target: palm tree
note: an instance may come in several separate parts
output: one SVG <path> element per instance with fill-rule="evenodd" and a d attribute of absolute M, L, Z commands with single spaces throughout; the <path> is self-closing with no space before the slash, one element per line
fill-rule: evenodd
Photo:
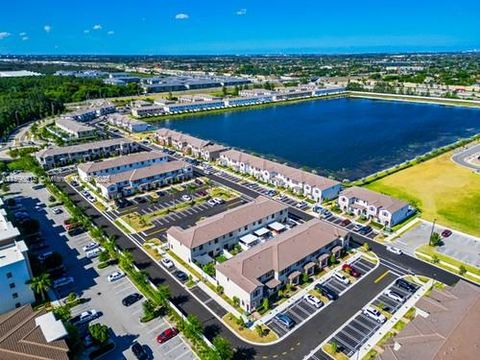
<path fill-rule="evenodd" d="M 51 285 L 51 279 L 49 273 L 44 272 L 39 275 L 34 277 L 28 282 L 33 291 L 37 294 L 41 295 L 43 303 L 45 300 L 46 302 L 46 294 L 49 289 Z"/>
<path fill-rule="evenodd" d="M 169 306 L 169 299 L 171 295 L 170 288 L 166 285 L 159 285 L 156 293 L 158 302 L 162 307 L 168 308 Z"/>
<path fill-rule="evenodd" d="M 133 266 L 134 262 L 134 259 L 132 253 L 129 251 L 123 251 L 120 258 L 120 262 L 121 266 L 128 270 L 131 270 Z"/>

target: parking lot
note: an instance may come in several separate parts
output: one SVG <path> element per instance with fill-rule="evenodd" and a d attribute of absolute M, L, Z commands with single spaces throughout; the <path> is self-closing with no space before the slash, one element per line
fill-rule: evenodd
<path fill-rule="evenodd" d="M 317 308 L 309 303 L 304 299 L 302 298 L 290 306 L 284 311 L 281 313 L 287 315 L 294 320 L 297 326 L 319 310 L 320 312 L 323 307 Z M 339 295 L 343 294 L 346 290 L 354 284 L 352 283 L 346 285 L 331 277 L 320 284 L 327 286 Z M 358 258 L 350 264 L 363 276 L 375 267 L 375 264 L 363 258 Z M 273 318 L 265 324 L 281 337 L 288 333 L 290 330 L 280 323 L 277 319 Z M 357 280 L 361 281 L 362 277 Z"/>
<path fill-rule="evenodd" d="M 356 353 L 382 325 L 383 324 L 368 317 L 362 313 L 359 313 L 344 326 L 329 342 L 336 342 L 340 351 L 341 351 L 349 357 Z M 386 311 L 391 314 L 394 314 L 403 303 L 386 296 L 384 291 L 373 301 L 373 305 Z M 415 292 L 409 292 L 394 284 L 387 288 L 401 294 L 404 298 L 406 302 Z M 420 286 L 411 283 L 417 290 Z"/>
<path fill-rule="evenodd" d="M 359 231 L 355 229 L 355 224 L 351 222 L 347 225 L 342 225 L 342 223 L 345 219 L 342 218 L 333 214 L 329 215 L 331 216 L 326 217 L 322 217 L 324 220 L 343 227 L 348 230 L 358 233 L 360 233 Z M 365 236 L 370 239 L 374 239 L 378 234 L 377 230 L 372 229 L 372 231 L 367 234 L 363 234 L 361 235 Z"/>
<path fill-rule="evenodd" d="M 61 255 L 65 269 L 61 276 L 71 277 L 75 280 L 71 283 L 52 290 L 59 300 L 73 292 L 87 301 L 71 309 L 73 317 L 87 310 L 95 309 L 101 316 L 94 321 L 107 325 L 110 329 L 111 339 L 116 345 L 114 350 L 102 358 L 107 359 L 135 359 L 129 348 L 134 340 L 145 346 L 150 359 L 197 359 L 180 335 L 161 345 L 156 343 L 156 336 L 170 326 L 161 317 L 143 325 L 139 320 L 142 312 L 142 300 L 126 309 L 121 302 L 124 297 L 138 291 L 126 277 L 112 283 L 108 281 L 107 276 L 118 269 L 113 266 L 102 269 L 97 269 L 98 259 L 87 259 L 83 247 L 92 241 L 86 232 L 73 236 L 68 235 L 62 225 L 64 220 L 69 217 L 62 205 L 57 207 L 63 211 L 56 215 L 52 208 L 45 205 L 48 201 L 49 194 L 43 186 L 33 188 L 30 183 L 15 183 L 10 186 L 13 192 L 21 192 L 22 196 L 17 198 L 22 207 L 35 219 L 40 222 L 41 237 L 46 244 L 46 248 L 32 253 L 38 255 L 50 251 L 55 251 Z M 78 326 L 82 334 L 86 334 L 87 326 Z"/>

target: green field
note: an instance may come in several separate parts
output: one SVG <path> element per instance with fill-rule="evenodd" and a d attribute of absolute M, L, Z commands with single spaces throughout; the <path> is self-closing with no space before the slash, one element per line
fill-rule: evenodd
<path fill-rule="evenodd" d="M 441 224 L 473 235 L 480 236 L 480 175 L 456 164 L 450 160 L 451 151 L 432 159 L 368 184 L 367 187 L 373 190 L 406 200 L 421 210 L 421 217 L 431 221 L 435 218 Z"/>

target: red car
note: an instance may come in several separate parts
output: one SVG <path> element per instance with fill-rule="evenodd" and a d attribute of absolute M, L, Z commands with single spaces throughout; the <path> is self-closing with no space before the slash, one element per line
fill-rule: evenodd
<path fill-rule="evenodd" d="M 177 329 L 172 327 L 167 329 L 157 336 L 157 342 L 160 343 L 164 343 L 174 337 L 178 334 L 178 330 Z"/>
<path fill-rule="evenodd" d="M 441 234 L 442 237 L 446 238 L 452 235 L 452 231 L 447 229 L 445 229 Z"/>
<path fill-rule="evenodd" d="M 341 221 L 340 225 L 343 226 L 348 226 L 351 222 L 349 219 L 345 219 Z"/>
<path fill-rule="evenodd" d="M 350 265 L 348 264 L 344 264 L 343 263 L 342 270 L 348 273 L 354 277 L 357 278 L 361 276 L 361 273 L 356 269 Z"/>

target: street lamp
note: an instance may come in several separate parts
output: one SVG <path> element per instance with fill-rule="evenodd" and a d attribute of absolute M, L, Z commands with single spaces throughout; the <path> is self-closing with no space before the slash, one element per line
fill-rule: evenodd
<path fill-rule="evenodd" d="M 434 232 L 435 224 L 437 219 L 436 218 L 433 220 L 432 227 L 429 240 L 429 246 L 431 246 L 431 240 Z"/>

